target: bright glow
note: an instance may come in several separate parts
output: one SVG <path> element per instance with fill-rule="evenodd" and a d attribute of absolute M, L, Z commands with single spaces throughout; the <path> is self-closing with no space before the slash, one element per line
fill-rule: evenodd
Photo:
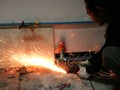
<path fill-rule="evenodd" d="M 37 66 L 46 68 L 57 72 L 66 73 L 66 71 L 61 67 L 57 66 L 54 62 L 53 57 L 52 47 L 47 46 L 50 44 L 48 44 L 46 45 L 47 40 L 43 38 L 45 37 L 38 36 L 36 37 L 29 36 L 26 38 L 19 39 L 14 41 L 14 39 L 13 39 L 12 43 L 10 40 L 10 42 L 1 37 L 0 38 L 0 43 L 3 43 L 3 45 L 0 55 L 3 60 L 7 60 L 11 62 L 13 65 L 14 66 L 18 66 L 16 65 L 20 63 L 20 65 L 29 66 Z M 21 33 L 20 35 L 22 35 Z M 40 38 L 40 42 L 39 40 Z M 13 44 L 13 40 L 14 42 Z"/>
<path fill-rule="evenodd" d="M 26 66 L 32 65 L 33 66 L 39 66 L 47 68 L 57 72 L 65 73 L 67 72 L 63 69 L 57 66 L 56 65 L 52 59 L 48 57 L 36 55 L 36 54 L 29 55 L 23 54 L 16 54 L 12 55 L 12 58 L 17 61 L 21 63 Z"/>

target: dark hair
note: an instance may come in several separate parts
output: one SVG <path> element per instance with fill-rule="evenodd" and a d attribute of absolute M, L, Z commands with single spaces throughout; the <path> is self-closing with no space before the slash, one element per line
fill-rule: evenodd
<path fill-rule="evenodd" d="M 99 7 L 103 8 L 108 12 L 106 13 L 110 13 L 111 8 L 111 4 L 110 0 L 85 0 L 86 5 L 87 3 L 87 8 L 92 11 L 95 12 L 97 7 Z"/>
<path fill-rule="evenodd" d="M 107 14 L 110 20 L 111 19 L 112 21 L 116 21 L 115 20 L 118 19 L 117 21 L 120 20 L 120 16 L 119 12 L 120 4 L 119 0 L 85 0 L 85 2 L 87 5 L 87 9 L 91 10 L 92 12 L 96 12 L 96 7 L 100 7 L 104 9 Z"/>
<path fill-rule="evenodd" d="M 103 7 L 107 8 L 110 7 L 111 3 L 111 0 L 85 0 L 85 3 L 88 5 L 89 9 L 93 9 L 92 10 L 97 7 Z"/>

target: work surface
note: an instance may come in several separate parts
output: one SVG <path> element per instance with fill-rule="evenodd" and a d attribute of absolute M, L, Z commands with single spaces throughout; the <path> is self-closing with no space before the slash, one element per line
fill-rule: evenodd
<path fill-rule="evenodd" d="M 90 80 L 83 80 L 79 78 L 76 74 L 65 74 L 52 71 L 44 68 L 32 67 L 22 67 L 20 68 L 11 68 L 7 69 L 1 68 L 0 71 L 0 90 L 95 90 L 102 90 L 100 89 L 109 90 L 120 90 L 118 87 L 118 89 L 114 89 L 113 85 L 111 85 L 107 83 L 101 84 L 97 82 Z"/>
<path fill-rule="evenodd" d="M 90 87 L 89 83 L 84 84 L 84 83 L 77 75 L 73 74 L 67 74 L 59 73 L 46 69 L 36 68 L 30 67 L 28 68 L 24 67 L 20 67 L 22 68 L 18 68 L 6 69 L 7 70 L 1 69 L 0 82 L 0 90 L 78 90 L 82 89 L 83 90 L 87 90 L 87 88 L 91 88 L 91 85 Z"/>

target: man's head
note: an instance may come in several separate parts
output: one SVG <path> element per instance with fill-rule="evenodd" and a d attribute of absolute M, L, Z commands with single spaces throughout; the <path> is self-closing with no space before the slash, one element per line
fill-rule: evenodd
<path fill-rule="evenodd" d="M 111 17 L 111 0 L 85 0 L 86 7 L 87 13 L 91 18 L 92 20 L 101 25 L 105 23 L 108 23 Z"/>

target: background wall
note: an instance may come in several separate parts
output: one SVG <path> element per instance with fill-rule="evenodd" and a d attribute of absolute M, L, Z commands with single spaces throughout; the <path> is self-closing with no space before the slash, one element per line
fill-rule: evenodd
<path fill-rule="evenodd" d="M 84 25 L 80 24 L 82 25 L 76 26 L 75 27 L 71 25 L 70 27 L 60 27 L 60 26 L 57 28 L 55 28 L 54 33 L 55 37 L 54 35 L 55 39 L 55 48 L 57 48 L 60 40 L 64 40 L 67 52 L 84 52 L 93 51 L 97 51 L 101 48 L 104 43 L 105 38 L 104 37 L 105 30 L 105 26 L 101 26 L 103 27 L 93 24 L 84 24 L 86 25 L 82 24 Z"/>
<path fill-rule="evenodd" d="M 91 21 L 89 17 L 86 13 L 85 5 L 84 0 L 1 0 L 0 5 L 0 10 L 1 14 L 0 15 L 0 23 L 4 23 L 2 24 L 9 23 L 13 24 L 16 23 L 21 23 L 24 19 L 25 23 L 27 22 L 35 22 L 36 20 L 39 22 L 45 23 L 62 22 L 60 23 L 67 22 L 84 22 Z M 85 27 L 73 28 L 73 27 L 68 29 L 64 28 L 54 28 L 55 40 L 55 45 L 56 47 L 60 38 L 64 39 L 66 43 L 68 52 L 75 52 L 82 51 L 95 50 L 93 49 L 97 46 L 99 47 L 101 46 L 104 39 L 103 37 L 104 33 L 104 31 L 102 27 L 93 27 L 83 26 Z"/>
<path fill-rule="evenodd" d="M 80 22 L 89 21 L 90 19 L 86 13 L 84 2 L 84 0 L 0 0 L 0 23 L 20 23 L 24 20 L 26 22 L 35 22 L 37 20 L 39 22 L 47 23 L 54 22 Z"/>

